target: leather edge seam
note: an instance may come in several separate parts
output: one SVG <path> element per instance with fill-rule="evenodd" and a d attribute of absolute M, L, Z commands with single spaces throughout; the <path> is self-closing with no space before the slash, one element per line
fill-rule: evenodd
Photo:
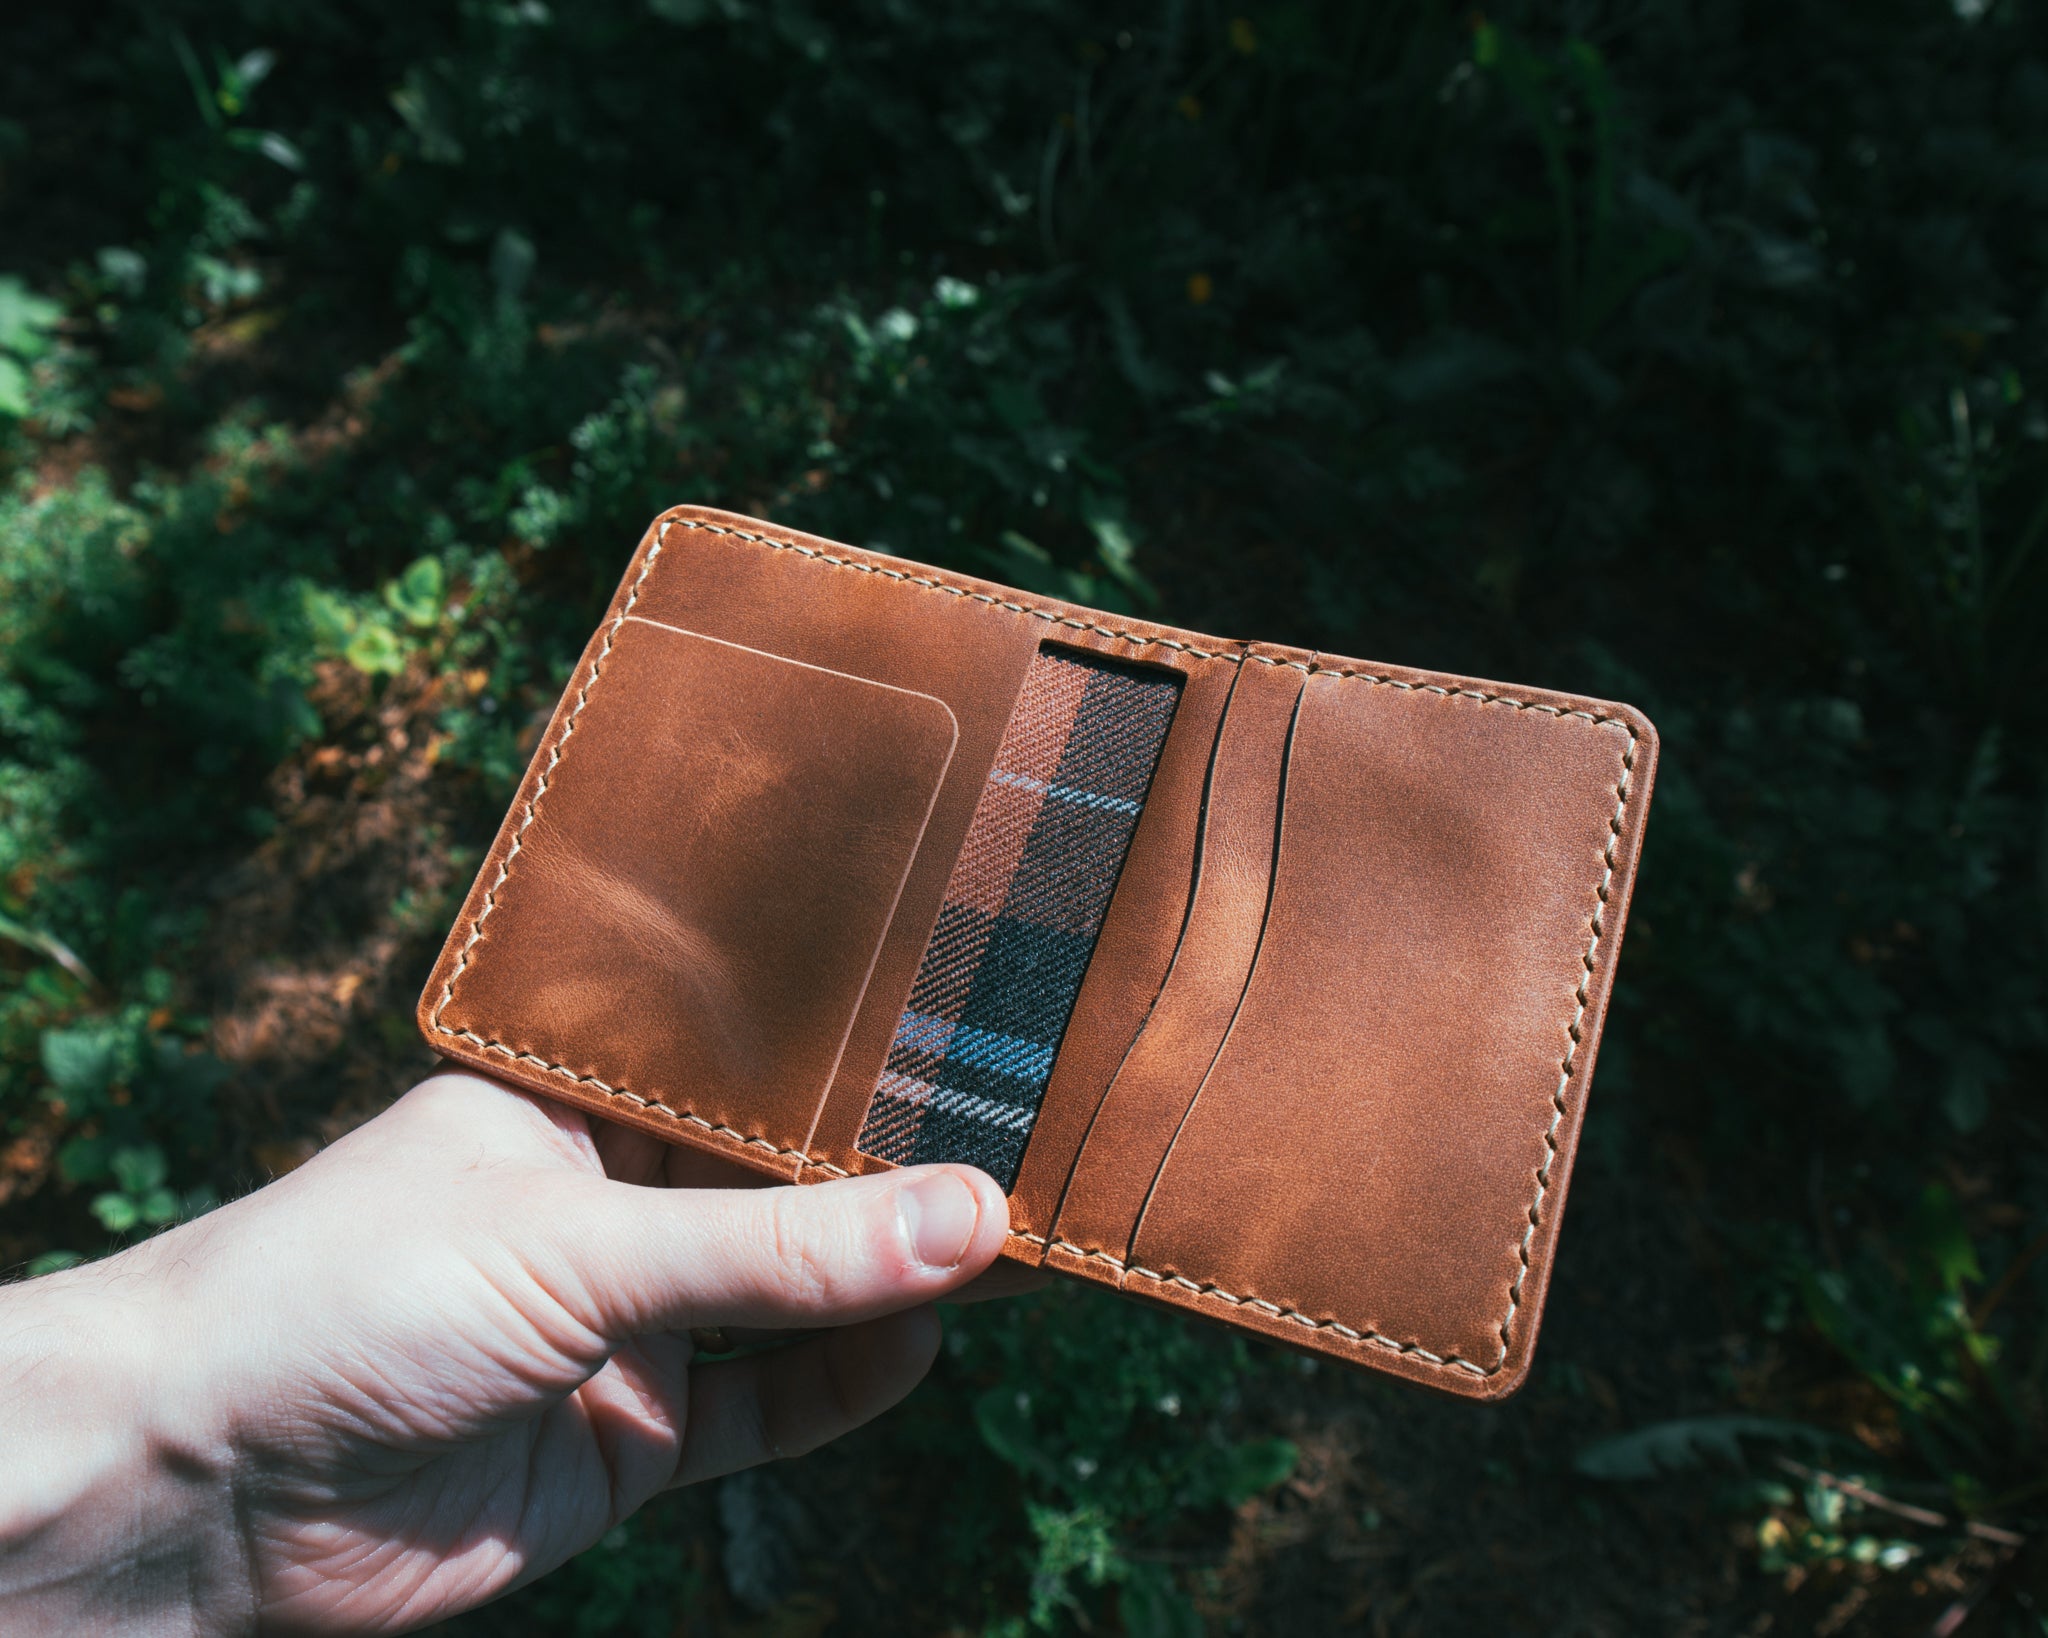
<path fill-rule="evenodd" d="M 1417 1344 L 1405 1343 L 1370 1328 L 1359 1329 L 1337 1320 L 1319 1319 L 1260 1297 L 1227 1292 L 1217 1285 L 1198 1282 L 1181 1275 L 1163 1273 L 1102 1251 L 1087 1249 L 1057 1237 L 1049 1239 L 1014 1229 L 1009 1237 L 1029 1242 L 1047 1251 L 1056 1250 L 1109 1265 L 1118 1271 L 1117 1289 L 1121 1289 L 1132 1274 L 1165 1286 L 1176 1287 L 1200 1298 L 1251 1309 L 1320 1332 L 1330 1332 L 1352 1344 L 1370 1345 L 1421 1361 L 1440 1370 L 1453 1370 L 1481 1379 L 1491 1379 L 1505 1369 L 1505 1360 L 1489 1369 L 1455 1355 L 1439 1355 Z"/>
<path fill-rule="evenodd" d="M 495 1052 L 517 1063 L 525 1064 L 569 1080 L 582 1089 L 631 1104 L 647 1112 L 694 1127 L 729 1144 L 761 1148 L 778 1157 L 792 1157 L 838 1178 L 851 1175 L 845 1170 L 818 1159 L 802 1149 L 781 1147 L 765 1138 L 743 1132 L 688 1111 L 680 1111 L 663 1102 L 609 1084 L 594 1076 L 577 1074 L 573 1069 L 498 1040 L 487 1040 L 468 1030 L 455 1031 L 436 1024 L 433 1032 L 448 1039 L 469 1042 L 476 1053 Z"/>
<path fill-rule="evenodd" d="M 1583 1023 L 1594 1001 L 1590 991 L 1598 972 L 1596 959 L 1606 935 L 1605 922 L 1629 798 L 1633 789 L 1638 736 L 1632 724 L 1622 723 L 1629 733 L 1615 787 L 1617 803 L 1608 821 L 1608 837 L 1601 854 L 1603 871 L 1595 890 L 1597 906 L 1589 922 L 1591 937 L 1580 959 L 1582 969 L 1574 989 L 1575 1009 L 1564 1027 L 1570 1043 L 1559 1065 L 1559 1078 L 1552 1094 L 1553 1113 L 1544 1135 L 1545 1157 L 1536 1174 L 1537 1190 L 1529 1210 L 1529 1224 L 1517 1248 L 1519 1267 L 1509 1292 L 1509 1308 L 1499 1327 L 1504 1368 L 1512 1351 L 1511 1331 L 1520 1312 L 1523 1290 L 1531 1269 L 1531 1250 L 1540 1227 L 1542 1208 L 1551 1188 L 1551 1174 L 1559 1155 L 1556 1135 L 1568 1116 L 1567 1094 L 1577 1073 L 1577 1063 L 1584 1038 Z"/>

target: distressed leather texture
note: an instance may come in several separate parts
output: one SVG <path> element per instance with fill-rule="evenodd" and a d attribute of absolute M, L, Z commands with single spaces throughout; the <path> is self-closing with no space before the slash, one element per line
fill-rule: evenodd
<path fill-rule="evenodd" d="M 1078 607 L 703 508 L 676 508 L 652 524 L 576 670 L 420 999 L 419 1025 L 437 1052 L 500 1078 L 795 1184 L 887 1168 L 858 1139 L 975 811 L 1032 662 L 1048 644 L 1178 676 L 1178 702 L 1012 1187 L 1007 1257 L 1470 1398 L 1501 1398 L 1523 1382 L 1535 1341 L 1651 795 L 1656 731 L 1629 706 L 1192 633 Z"/>

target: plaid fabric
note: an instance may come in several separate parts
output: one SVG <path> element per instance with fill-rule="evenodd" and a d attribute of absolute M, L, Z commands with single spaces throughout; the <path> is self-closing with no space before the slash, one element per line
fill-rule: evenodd
<path fill-rule="evenodd" d="M 1176 706 L 1175 680 L 1074 653 L 1045 649 L 1033 661 L 955 866 L 936 925 L 866 1116 L 858 1145 L 866 1154 L 901 1164 L 947 1161 L 975 1164 L 1011 1188 Z"/>

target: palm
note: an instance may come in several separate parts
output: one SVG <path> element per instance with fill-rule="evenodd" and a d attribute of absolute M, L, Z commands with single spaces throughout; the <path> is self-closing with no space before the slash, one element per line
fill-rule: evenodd
<path fill-rule="evenodd" d="M 367 1289 L 303 1289 L 299 1328 L 312 1339 L 274 1419 L 290 1436 L 264 1456 L 267 1482 L 248 1523 L 253 1562 L 268 1606 L 286 1621 L 361 1630 L 410 1624 L 420 1613 L 479 1601 L 560 1564 L 677 1478 L 685 1431 L 690 1341 L 668 1333 L 616 1344 L 581 1322 L 542 1280 L 507 1278 L 495 1243 L 449 1256 L 452 1213 L 428 1201 L 372 1227 L 351 1259 Z M 481 1089 L 459 1117 L 490 1165 L 473 1175 L 493 1198 L 508 1187 L 544 1199 L 551 1178 L 602 1175 L 633 1182 L 727 1183 L 742 1179 L 620 1128 L 594 1134 L 584 1116 Z M 362 1327 L 359 1300 L 389 1309 L 394 1297 L 428 1323 Z"/>
<path fill-rule="evenodd" d="M 280 1490 L 263 1516 L 252 1521 L 251 1542 L 270 1611 L 290 1621 L 358 1630 L 408 1625 L 421 1614 L 473 1604 L 544 1572 L 576 1553 L 671 1482 L 678 1466 L 684 1425 L 687 1342 L 664 1339 L 627 1345 L 582 1383 L 563 1390 L 544 1367 L 534 1373 L 537 1414 L 485 1433 L 458 1411 L 444 1414 L 449 1434 L 441 1440 L 376 1423 L 340 1433 L 340 1457 Z"/>
<path fill-rule="evenodd" d="M 434 1081 L 278 1184 L 144 1247 L 208 1368 L 191 1394 L 217 1406 L 252 1592 L 265 1623 L 315 1630 L 392 1631 L 472 1605 L 560 1564 L 666 1487 L 810 1449 L 894 1403 L 922 1374 L 937 1343 L 931 1318 L 915 1306 L 965 1277 L 903 1257 L 903 1220 L 885 1179 L 742 1197 L 736 1170 L 467 1076 Z M 691 1369 L 689 1326 L 840 1326 L 788 1348 Z M 984 1178 L 964 1197 L 982 1199 L 970 1250 L 978 1268 L 1000 1243 L 999 1197 Z"/>

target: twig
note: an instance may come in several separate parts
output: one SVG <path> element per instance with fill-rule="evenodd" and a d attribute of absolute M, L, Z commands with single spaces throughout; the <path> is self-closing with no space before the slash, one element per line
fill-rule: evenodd
<path fill-rule="evenodd" d="M 90 990 L 98 991 L 99 986 L 97 979 L 70 947 L 54 935 L 0 914 L 0 938 L 41 954 L 54 961 Z"/>
<path fill-rule="evenodd" d="M 1929 1528 L 1956 1529 L 1976 1538 L 2002 1546 L 2015 1548 L 2024 1544 L 2026 1538 L 2018 1533 L 1974 1520 L 1955 1521 L 1943 1514 L 1886 1496 L 1855 1481 L 1813 1468 L 1780 1454 L 1774 1461 L 1781 1470 L 1805 1481 L 1817 1484 L 1863 1504 Z"/>
<path fill-rule="evenodd" d="M 1990 1571 L 1975 1586 L 1951 1602 L 1928 1630 L 1928 1638 L 1952 1638 L 1993 1592 L 2009 1579 L 2022 1556 L 2017 1548 L 2004 1548 Z"/>

